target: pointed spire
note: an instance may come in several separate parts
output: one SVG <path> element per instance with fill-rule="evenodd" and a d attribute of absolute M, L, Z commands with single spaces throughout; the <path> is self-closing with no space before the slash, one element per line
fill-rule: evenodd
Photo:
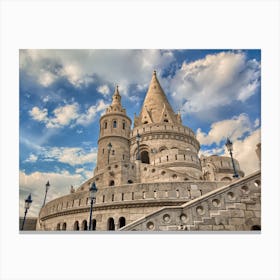
<path fill-rule="evenodd" d="M 121 97 L 119 93 L 118 85 L 116 85 L 114 93 L 112 97 L 112 106 L 117 105 L 121 105 Z"/>
<path fill-rule="evenodd" d="M 143 104 L 141 112 L 139 116 L 139 125 L 142 123 L 158 123 L 162 122 L 163 107 L 166 112 L 166 116 L 170 119 L 168 121 L 172 123 L 176 123 L 177 119 L 173 110 L 157 78 L 156 70 L 154 70 L 150 84 Z"/>

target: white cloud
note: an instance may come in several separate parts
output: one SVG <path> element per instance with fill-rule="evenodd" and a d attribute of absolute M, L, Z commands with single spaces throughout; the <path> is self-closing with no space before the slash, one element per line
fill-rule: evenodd
<path fill-rule="evenodd" d="M 48 119 L 47 114 L 48 116 L 48 110 L 46 109 L 40 110 L 42 109 L 40 109 L 36 106 L 34 107 L 33 107 L 31 111 L 29 111 L 30 116 L 35 120 L 41 122 L 46 122 Z"/>
<path fill-rule="evenodd" d="M 41 208 L 44 199 L 45 191 L 45 185 L 48 180 L 50 183 L 50 187 L 47 196 L 47 202 L 61 196 L 70 193 L 70 185 L 77 186 L 81 185 L 85 178 L 80 174 L 71 174 L 67 171 L 63 171 L 59 173 L 35 172 L 27 175 L 24 171 L 20 171 L 19 177 L 20 197 L 19 195 L 20 203 L 20 216 L 23 216 L 24 212 L 24 201 L 29 193 L 31 193 L 33 202 L 32 203 L 29 211 L 27 216 L 37 216 Z"/>
<path fill-rule="evenodd" d="M 109 86 L 105 84 L 106 85 L 102 85 L 97 88 L 97 91 L 102 94 L 106 96 L 109 95 L 110 91 L 110 90 Z"/>
<path fill-rule="evenodd" d="M 41 109 L 36 106 L 32 108 L 29 112 L 30 115 L 34 120 L 45 123 L 47 128 L 59 128 L 70 125 L 72 126 L 81 125 L 85 126 L 89 125 L 93 121 L 97 114 L 104 111 L 109 105 L 102 100 L 98 100 L 96 104 L 89 107 L 85 113 L 79 113 L 80 109 L 79 105 L 77 103 L 69 104 L 55 108 L 52 113 L 52 115 L 48 115 L 48 110 L 45 108 L 41 110 Z"/>
<path fill-rule="evenodd" d="M 28 155 L 30 156 L 24 161 L 27 162 L 36 162 L 38 158 L 39 157 L 33 154 Z"/>
<path fill-rule="evenodd" d="M 91 148 L 93 149 L 86 150 L 82 148 L 74 147 L 68 148 L 70 147 L 51 147 L 53 148 L 46 149 L 42 149 L 41 154 L 42 160 L 54 160 L 59 162 L 68 164 L 72 166 L 82 165 L 88 163 L 95 163 L 96 161 L 97 156 L 97 152 L 96 148 Z"/>
<path fill-rule="evenodd" d="M 230 104 L 234 100 L 246 101 L 251 96 L 255 94 L 260 85 L 260 64 L 255 60 L 247 60 L 246 55 L 242 52 L 235 53 L 233 52 L 221 52 L 217 54 L 208 55 L 203 59 L 188 63 L 185 61 L 175 75 L 170 81 L 170 89 L 173 98 L 177 103 L 182 104 L 182 110 L 189 113 L 194 112 L 202 113 L 208 110 L 221 106 Z"/>
<path fill-rule="evenodd" d="M 253 125 L 250 121 L 248 115 L 243 113 L 238 116 L 235 116 L 231 119 L 224 120 L 217 122 L 213 123 L 210 130 L 207 134 L 200 129 L 201 128 L 197 129 L 197 138 L 201 145 L 210 145 L 214 143 L 218 145 L 224 140 L 228 137 L 233 141 L 240 138 L 246 133 L 250 133 L 253 129 Z"/>
<path fill-rule="evenodd" d="M 87 113 L 82 114 L 77 117 L 76 124 L 84 125 L 88 125 L 89 124 L 93 121 L 97 114 L 97 113 L 102 112 L 110 105 L 108 104 L 106 104 L 103 100 L 99 100 L 96 105 L 94 105 L 88 108 L 89 109 L 85 112 Z"/>
<path fill-rule="evenodd" d="M 53 112 L 54 116 L 53 118 L 49 118 L 49 120 L 46 124 L 46 127 L 51 128 L 56 127 L 60 127 L 65 126 L 70 124 L 70 122 L 78 118 L 78 114 L 79 106 L 77 103 L 72 103 L 74 104 L 67 104 L 67 105 L 56 108 Z"/>
<path fill-rule="evenodd" d="M 123 95 L 128 93 L 127 89 L 130 84 L 146 85 L 151 78 L 154 68 L 159 71 L 174 62 L 175 58 L 171 50 L 167 50 L 20 50 L 20 70 L 27 71 L 29 75 L 33 76 L 38 82 L 44 86 L 49 86 L 58 79 L 62 77 L 67 79 L 74 86 L 79 87 L 95 81 L 94 77 L 98 77 L 103 83 L 118 84 L 122 87 Z M 129 60 L 129 64 L 124 64 L 123 61 Z"/>
<path fill-rule="evenodd" d="M 248 175 L 249 174 L 260 169 L 259 161 L 257 155 L 255 151 L 256 149 L 256 145 L 261 142 L 261 131 L 262 130 L 258 129 L 254 131 L 249 135 L 249 136 L 242 140 L 238 140 L 233 143 L 233 156 L 239 161 L 241 169 Z M 228 154 L 227 152 L 224 154 Z"/>
<path fill-rule="evenodd" d="M 260 125 L 260 121 L 259 118 L 257 118 L 254 123 L 254 126 L 255 128 L 259 126 Z"/>

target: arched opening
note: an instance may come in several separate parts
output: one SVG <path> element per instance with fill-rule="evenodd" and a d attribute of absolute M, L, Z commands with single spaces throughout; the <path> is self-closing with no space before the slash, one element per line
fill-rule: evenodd
<path fill-rule="evenodd" d="M 142 151 L 140 155 L 140 158 L 142 163 L 146 163 L 149 164 L 150 162 L 149 157 L 149 153 L 146 151 Z"/>
<path fill-rule="evenodd" d="M 74 230 L 79 231 L 80 227 L 79 229 L 79 223 L 77 220 L 74 224 Z"/>
<path fill-rule="evenodd" d="M 261 226 L 259 225 L 253 225 L 251 228 L 252 231 L 257 230 L 261 230 Z"/>
<path fill-rule="evenodd" d="M 164 146 L 159 148 L 159 152 L 161 152 L 168 149 L 167 148 L 167 147 Z"/>
<path fill-rule="evenodd" d="M 110 217 L 108 220 L 107 225 L 107 229 L 110 230 L 114 231 L 115 229 L 114 219 Z"/>
<path fill-rule="evenodd" d="M 113 120 L 113 128 L 117 128 L 117 121 L 115 120 Z"/>
<path fill-rule="evenodd" d="M 66 230 L 67 228 L 67 224 L 65 223 L 63 223 L 62 228 L 62 230 Z"/>
<path fill-rule="evenodd" d="M 144 124 L 148 124 L 148 121 L 144 121 L 143 125 Z"/>
<path fill-rule="evenodd" d="M 124 217 L 120 217 L 119 220 L 119 228 L 121 228 L 125 226 L 126 221 Z"/>
<path fill-rule="evenodd" d="M 57 226 L 56 230 L 60 230 L 60 223 L 58 223 Z"/>
<path fill-rule="evenodd" d="M 87 224 L 87 220 L 84 220 L 82 223 L 82 230 L 84 230 L 84 231 L 88 229 Z"/>
<path fill-rule="evenodd" d="M 127 182 L 128 184 L 132 184 L 134 182 L 132 180 L 128 180 Z"/>
<path fill-rule="evenodd" d="M 169 122 L 168 119 L 164 119 L 164 122 Z"/>
<path fill-rule="evenodd" d="M 114 180 L 110 180 L 109 185 L 110 186 L 114 186 L 115 184 Z"/>
<path fill-rule="evenodd" d="M 91 230 L 96 230 L 96 219 L 93 219 L 92 222 Z"/>

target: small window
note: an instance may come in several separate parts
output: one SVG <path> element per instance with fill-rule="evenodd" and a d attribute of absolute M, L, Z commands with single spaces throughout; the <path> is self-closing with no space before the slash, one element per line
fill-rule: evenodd
<path fill-rule="evenodd" d="M 143 200 L 144 199 L 146 198 L 145 191 L 143 191 L 142 196 Z"/>
<path fill-rule="evenodd" d="M 122 201 L 124 201 L 124 193 L 122 193 Z"/>
<path fill-rule="evenodd" d="M 104 129 L 107 129 L 107 122 L 104 122 Z"/>
<path fill-rule="evenodd" d="M 112 150 L 112 155 L 115 155 L 115 150 Z"/>
<path fill-rule="evenodd" d="M 164 119 L 164 122 L 168 122 L 168 119 Z"/>
<path fill-rule="evenodd" d="M 115 119 L 113 122 L 113 128 L 117 128 L 117 121 Z"/>
<path fill-rule="evenodd" d="M 102 151 L 103 155 L 104 153 L 104 148 Z"/>
<path fill-rule="evenodd" d="M 177 155 L 175 155 L 175 160 L 177 160 Z"/>
<path fill-rule="evenodd" d="M 157 193 L 158 192 L 154 191 L 154 196 L 155 200 L 157 197 Z"/>
<path fill-rule="evenodd" d="M 166 157 L 167 161 L 169 161 L 169 157 L 167 155 Z"/>
<path fill-rule="evenodd" d="M 126 126 L 126 124 L 123 120 L 122 127 L 124 130 Z"/>
<path fill-rule="evenodd" d="M 125 155 L 123 153 L 122 157 L 124 161 L 125 158 Z"/>
<path fill-rule="evenodd" d="M 134 192 L 132 192 L 132 200 L 134 200 Z"/>
<path fill-rule="evenodd" d="M 103 200 L 102 200 L 104 204 L 105 200 L 105 195 L 103 195 Z"/>
<path fill-rule="evenodd" d="M 114 201 L 114 194 L 112 194 L 112 201 Z"/>

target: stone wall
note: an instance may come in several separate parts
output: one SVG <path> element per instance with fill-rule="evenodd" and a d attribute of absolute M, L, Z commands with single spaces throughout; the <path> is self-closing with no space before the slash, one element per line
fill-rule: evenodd
<path fill-rule="evenodd" d="M 189 230 L 205 230 L 212 231 L 218 230 L 245 231 L 257 229 L 261 229 L 261 173 L 258 171 L 246 177 L 229 184 L 229 185 L 219 188 L 200 197 L 186 203 L 180 206 L 172 207 L 164 207 L 136 221 L 131 224 L 124 227 L 120 230 L 160 231 L 162 230 L 166 231 Z"/>
<path fill-rule="evenodd" d="M 96 226 L 96 230 L 107 230 L 107 223 L 109 218 L 112 217 L 114 221 L 118 221 L 120 217 L 125 217 L 126 223 L 130 223 L 165 205 L 180 205 L 187 201 L 201 196 L 204 194 L 220 187 L 225 183 L 221 182 L 188 181 L 184 182 L 176 181 L 178 182 L 147 183 L 139 184 L 130 184 L 116 187 L 109 187 L 98 190 L 96 202 L 94 206 L 93 217 L 97 221 Z M 57 230 L 57 224 L 67 223 L 67 230 L 74 230 L 74 224 L 77 220 L 80 225 L 84 220 L 88 221 L 89 217 L 90 203 L 88 191 L 79 191 L 51 201 L 46 204 L 39 214 L 39 221 L 37 229 L 50 230 Z"/>

